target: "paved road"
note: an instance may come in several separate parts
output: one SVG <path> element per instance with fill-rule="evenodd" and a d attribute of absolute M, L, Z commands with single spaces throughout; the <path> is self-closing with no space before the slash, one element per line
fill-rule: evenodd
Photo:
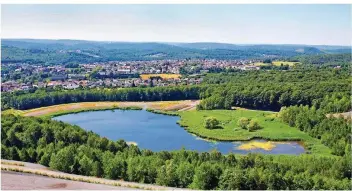
<path fill-rule="evenodd" d="M 1 171 L 1 190 L 34 190 L 45 189 L 45 190 L 52 189 L 56 189 L 63 190 L 61 189 L 74 190 L 78 189 L 83 190 L 137 190 L 133 188 L 120 187 L 101 184 L 97 184 L 82 182 L 67 180 L 48 177 L 33 174 L 8 171 Z"/>
<path fill-rule="evenodd" d="M 1 167 L 1 173 L 2 177 L 1 186 L 2 189 L 23 189 L 27 190 L 32 189 L 84 189 L 91 189 L 95 190 L 106 189 L 119 189 L 117 190 L 126 189 L 131 189 L 135 190 L 139 189 L 160 190 L 175 190 L 179 188 L 166 187 L 150 184 L 144 184 L 140 183 L 130 182 L 119 180 L 113 180 L 73 174 L 70 174 L 52 170 L 42 165 L 33 163 L 23 162 L 1 159 L 2 162 Z M 12 164 L 15 163 L 22 163 L 22 166 Z M 92 184 L 87 182 L 93 182 L 98 184 Z M 80 180 L 78 181 L 69 181 L 71 180 Z M 44 173 L 45 176 L 39 175 Z M 20 172 L 12 172 L 15 170 Z M 36 174 L 40 173 L 38 176 Z M 64 179 L 68 179 L 67 181 Z"/>

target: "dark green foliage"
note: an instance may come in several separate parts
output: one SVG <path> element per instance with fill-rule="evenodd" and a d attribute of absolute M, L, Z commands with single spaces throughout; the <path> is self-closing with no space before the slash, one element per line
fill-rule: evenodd
<path fill-rule="evenodd" d="M 344 54 L 328 54 L 312 55 L 306 56 L 308 55 L 302 56 L 298 56 L 290 58 L 289 60 L 296 61 L 298 61 L 306 65 L 316 65 L 335 66 L 344 66 L 348 67 L 349 64 L 351 64 L 351 59 L 352 61 L 351 53 L 350 55 L 351 50 L 349 50 L 348 53 Z"/>
<path fill-rule="evenodd" d="M 229 109 L 234 106 L 249 108 L 278 111 L 282 106 L 301 105 L 313 105 L 317 108 L 323 107 L 328 112 L 337 112 L 348 111 L 351 107 L 350 100 L 351 92 L 351 88 L 350 78 L 348 70 L 340 70 L 339 74 L 335 74 L 333 69 L 316 70 L 318 69 L 307 69 L 287 71 L 240 71 L 229 73 L 209 74 L 204 78 L 204 83 L 209 84 L 206 91 L 201 92 L 200 97 L 204 98 L 198 108 L 207 110 L 216 109 Z M 211 84 L 217 84 L 217 87 L 209 86 Z"/>
<path fill-rule="evenodd" d="M 199 99 L 199 92 L 206 88 L 201 86 L 178 86 L 176 87 L 166 87 L 144 88 L 135 88 L 113 89 L 106 90 L 96 89 L 84 90 L 62 91 L 54 91 L 50 92 L 40 91 L 30 94 L 25 94 L 17 95 L 17 93 L 13 93 L 3 94 L 2 99 L 2 109 L 5 109 L 7 107 L 11 107 L 19 109 L 27 109 L 53 105 L 57 104 L 77 102 L 102 101 L 163 101 L 195 99 Z"/>
<path fill-rule="evenodd" d="M 219 122 L 216 118 L 212 117 L 207 117 L 204 122 L 204 124 L 205 128 L 210 129 L 216 129 L 218 127 L 219 123 Z"/>
<path fill-rule="evenodd" d="M 192 185 L 192 187 L 197 189 L 208 190 L 215 189 L 218 184 L 219 178 L 222 172 L 221 168 L 215 164 L 212 164 L 208 162 L 205 162 L 203 163 L 195 169 L 195 173 Z"/>
<path fill-rule="evenodd" d="M 78 174 L 146 183 L 153 183 L 184 188 L 207 189 L 324 189 L 351 189 L 350 182 L 350 167 L 351 161 L 348 153 L 343 157 L 315 156 L 306 155 L 294 156 L 276 156 L 253 154 L 238 156 L 231 154 L 225 156 L 216 150 L 209 153 L 200 153 L 193 151 L 182 150 L 170 152 L 165 151 L 159 152 L 153 152 L 145 150 L 141 151 L 135 146 L 128 146 L 123 140 L 114 142 L 101 137 L 91 132 L 87 132 L 78 127 L 60 122 L 47 119 L 9 115 L 2 115 L 2 131 L 7 135 L 2 138 L 2 158 L 40 163 L 61 171 Z M 33 144 L 22 144 L 23 140 L 31 139 L 33 135 L 40 135 L 40 139 L 34 140 Z M 41 128 L 31 128 L 31 134 L 23 126 L 33 127 L 37 126 Z M 8 134 L 12 134 L 12 139 L 9 140 Z M 22 138 L 14 140 L 13 136 Z M 44 139 L 47 135 L 51 137 Z M 15 144 L 10 141 L 15 141 Z"/>
<path fill-rule="evenodd" d="M 75 160 L 75 150 L 73 146 L 69 146 L 61 149 L 55 154 L 52 155 L 50 161 L 49 166 L 60 171 L 71 173 L 76 169 L 73 169 Z"/>
<path fill-rule="evenodd" d="M 40 63 L 51 64 L 90 63 L 95 62 L 118 61 L 138 60 L 187 59 L 217 59 L 226 60 L 254 58 L 263 58 L 263 55 L 273 55 L 279 57 L 285 56 L 287 57 L 299 55 L 306 55 L 322 53 L 319 49 L 307 46 L 271 45 L 257 45 L 239 46 L 231 44 L 205 45 L 206 49 L 203 46 L 193 45 L 185 43 L 175 45 L 160 43 L 135 43 L 113 42 L 113 43 L 71 40 L 52 40 L 2 39 L 2 52 L 1 59 L 3 63 L 14 62 Z M 304 52 L 297 52 L 296 49 L 302 49 Z"/>
<path fill-rule="evenodd" d="M 351 120 L 346 120 L 343 118 L 339 118 L 331 117 L 327 118 L 325 115 L 324 109 L 318 111 L 315 107 L 301 106 L 293 106 L 286 108 L 282 108 L 279 114 L 282 120 L 290 125 L 308 133 L 311 136 L 316 138 L 321 139 L 321 142 L 332 149 L 333 154 L 341 156 L 347 154 L 346 147 L 350 149 L 351 141 Z"/>

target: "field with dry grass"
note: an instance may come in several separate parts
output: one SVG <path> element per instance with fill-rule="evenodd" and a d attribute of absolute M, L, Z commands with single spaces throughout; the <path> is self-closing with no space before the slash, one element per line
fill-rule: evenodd
<path fill-rule="evenodd" d="M 274 61 L 273 60 L 272 65 L 277 66 L 281 66 L 281 64 L 290 66 L 290 67 L 295 65 L 296 64 L 300 64 L 299 62 L 295 62 L 281 61 Z M 254 63 L 255 66 L 267 66 L 271 64 L 260 62 Z"/>
<path fill-rule="evenodd" d="M 93 110 L 97 110 L 127 108 L 131 107 L 143 109 L 149 109 L 165 111 L 191 110 L 195 109 L 196 105 L 200 102 L 197 100 L 185 100 L 181 101 L 169 101 L 147 102 L 83 102 L 77 103 L 63 104 L 45 107 L 38 108 L 27 110 L 10 110 L 6 112 L 11 113 L 27 116 L 49 116 L 57 114 L 61 114 L 65 113 L 86 111 Z"/>
<path fill-rule="evenodd" d="M 178 79 L 182 76 L 179 74 L 141 74 L 140 76 L 142 80 L 147 80 L 151 77 L 161 77 L 163 79 L 172 79 L 170 78 L 177 79 Z"/>

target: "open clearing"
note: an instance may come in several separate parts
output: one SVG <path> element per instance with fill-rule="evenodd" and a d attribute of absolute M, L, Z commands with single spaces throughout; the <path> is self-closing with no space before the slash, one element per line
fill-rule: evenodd
<path fill-rule="evenodd" d="M 319 140 L 311 137 L 307 134 L 282 122 L 276 117 L 277 113 L 275 112 L 252 110 L 203 110 L 199 111 L 179 111 L 181 119 L 178 123 L 188 131 L 201 137 L 211 139 L 227 141 L 241 141 L 259 138 L 276 141 L 302 141 L 305 147 L 315 154 L 330 154 L 331 152 L 329 148 L 321 144 Z M 256 119 L 262 128 L 258 130 L 251 132 L 238 126 L 238 121 L 241 117 L 245 117 L 249 119 Z M 220 121 L 220 127 L 216 129 L 206 129 L 204 126 L 204 122 L 207 117 L 214 117 Z"/>
<path fill-rule="evenodd" d="M 142 80 L 147 80 L 151 77 L 161 77 L 163 79 L 178 79 L 182 76 L 179 74 L 141 74 L 140 76 Z"/>
<path fill-rule="evenodd" d="M 85 102 L 65 104 L 50 106 L 27 110 L 9 110 L 8 112 L 17 114 L 21 114 L 25 116 L 49 116 L 54 114 L 63 113 L 75 112 L 88 110 L 95 109 L 106 109 L 120 107 L 122 108 L 127 107 L 137 107 L 149 109 L 159 110 L 163 111 L 194 110 L 196 106 L 200 102 L 197 100 L 186 100 L 182 101 L 169 101 L 147 102 Z"/>

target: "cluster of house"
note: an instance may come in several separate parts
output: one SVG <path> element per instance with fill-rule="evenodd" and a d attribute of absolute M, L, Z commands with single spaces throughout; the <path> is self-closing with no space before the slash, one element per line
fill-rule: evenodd
<path fill-rule="evenodd" d="M 212 59 L 214 60 L 197 60 L 193 63 L 197 63 L 201 64 L 202 69 L 219 68 L 230 68 L 246 70 L 255 69 L 260 69 L 256 67 L 253 67 L 252 63 L 260 62 L 260 60 L 255 59 L 237 60 L 218 60 Z"/>
<path fill-rule="evenodd" d="M 164 86 L 189 85 L 201 84 L 203 78 L 194 78 L 172 79 L 174 78 L 166 79 L 155 78 L 153 79 L 143 80 L 139 78 L 115 79 L 105 78 L 107 79 L 101 79 L 93 81 L 87 80 L 79 80 L 69 79 L 64 81 L 60 80 L 55 80 L 46 82 L 26 83 L 19 83 L 15 81 L 9 81 L 2 83 L 1 88 L 1 92 L 9 92 L 19 90 L 28 90 L 34 88 L 47 88 L 51 87 L 53 88 L 57 87 L 61 87 L 65 89 L 76 89 L 80 87 L 94 88 L 99 87 L 146 87 L 151 86 L 155 87 Z"/>
<path fill-rule="evenodd" d="M 158 79 L 151 82 L 144 80 L 138 78 L 139 74 L 162 74 L 166 73 L 171 74 L 179 74 L 181 67 L 188 65 L 197 65 L 203 72 L 207 72 L 211 68 L 235 68 L 243 70 L 257 70 L 260 68 L 251 64 L 259 61 L 257 60 L 217 60 L 163 60 L 141 61 L 113 61 L 97 63 L 79 64 L 76 69 L 66 68 L 63 64 L 50 66 L 38 65 L 24 63 L 10 64 L 3 64 L 3 67 L 10 67 L 11 69 L 6 73 L 2 73 L 2 76 L 11 75 L 17 74 L 25 78 L 29 78 L 34 75 L 41 76 L 46 76 L 42 79 L 23 83 L 17 82 L 20 80 L 9 79 L 1 84 L 1 91 L 5 92 L 17 90 L 26 90 L 35 87 L 41 88 L 44 87 L 53 87 L 60 86 L 66 89 L 75 89 L 81 86 L 84 87 L 100 87 L 104 86 L 117 87 L 146 86 L 150 85 L 157 86 L 164 86 L 182 84 L 197 84 L 201 82 L 201 78 L 167 79 Z M 98 77 L 90 75 L 93 73 L 98 74 Z M 123 77 L 128 79 L 119 79 Z"/>

